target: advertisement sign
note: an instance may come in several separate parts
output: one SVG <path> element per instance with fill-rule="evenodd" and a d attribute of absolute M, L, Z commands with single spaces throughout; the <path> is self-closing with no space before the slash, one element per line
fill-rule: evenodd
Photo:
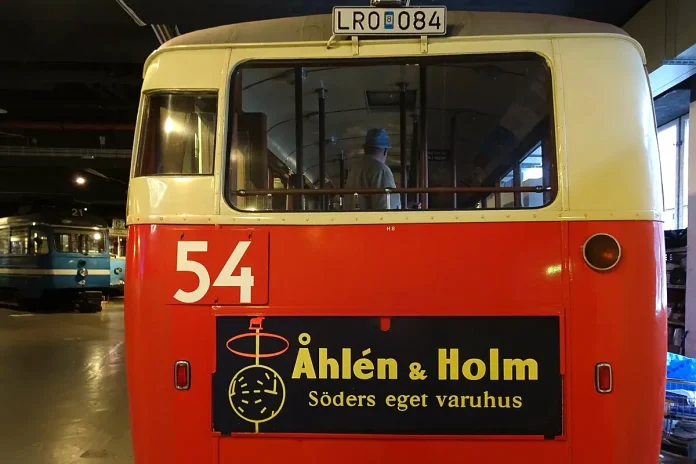
<path fill-rule="evenodd" d="M 562 434 L 562 390 L 559 350 L 559 318 L 551 316 L 528 316 L 394 317 L 386 319 L 370 317 L 219 316 L 217 320 L 216 371 L 213 376 L 213 429 L 223 434 L 242 433 L 316 433 L 446 435 L 536 435 L 550 438 Z"/>

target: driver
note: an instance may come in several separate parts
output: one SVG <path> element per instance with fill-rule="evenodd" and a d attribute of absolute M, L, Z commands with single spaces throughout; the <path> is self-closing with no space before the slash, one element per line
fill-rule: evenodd
<path fill-rule="evenodd" d="M 367 132 L 363 148 L 365 153 L 360 158 L 356 159 L 347 179 L 346 188 L 353 190 L 372 188 L 396 188 L 392 171 L 386 164 L 388 150 L 391 146 L 387 132 L 382 129 L 374 128 Z M 348 204 L 350 209 L 373 210 L 401 209 L 400 194 L 390 194 L 389 205 L 387 203 L 387 194 L 359 194 L 357 206 L 354 195 L 349 195 Z"/>

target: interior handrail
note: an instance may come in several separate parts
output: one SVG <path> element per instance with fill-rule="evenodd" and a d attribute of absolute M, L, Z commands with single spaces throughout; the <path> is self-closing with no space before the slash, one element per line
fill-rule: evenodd
<path fill-rule="evenodd" d="M 418 193 L 534 193 L 542 193 L 551 191 L 551 186 L 530 186 L 526 187 L 432 187 L 382 188 L 344 189 L 338 188 L 310 189 L 289 189 L 249 190 L 243 189 L 229 191 L 232 195 L 241 197 L 258 196 L 285 196 L 308 195 L 350 195 L 383 194 Z"/>

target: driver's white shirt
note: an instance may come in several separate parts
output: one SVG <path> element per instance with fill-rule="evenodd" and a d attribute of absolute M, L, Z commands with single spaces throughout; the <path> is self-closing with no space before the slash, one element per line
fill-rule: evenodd
<path fill-rule="evenodd" d="M 392 171 L 386 164 L 370 155 L 364 155 L 354 161 L 349 172 L 346 187 L 348 189 L 385 188 L 396 188 Z M 390 194 L 389 209 L 387 206 L 387 194 L 375 194 L 371 195 L 361 194 L 358 197 L 358 208 L 361 210 L 374 210 L 401 209 L 400 194 Z M 349 209 L 356 209 L 355 200 L 355 195 L 349 195 L 346 199 L 346 204 Z"/>

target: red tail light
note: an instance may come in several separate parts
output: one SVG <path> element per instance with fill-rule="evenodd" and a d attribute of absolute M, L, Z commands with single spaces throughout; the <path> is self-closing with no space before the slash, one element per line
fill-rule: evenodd
<path fill-rule="evenodd" d="M 190 374 L 191 372 L 190 367 L 190 363 L 187 361 L 177 361 L 175 364 L 175 388 L 178 390 L 188 390 L 190 387 L 190 381 L 191 383 Z"/>
<path fill-rule="evenodd" d="M 603 233 L 599 233 L 592 236 L 586 241 L 583 247 L 583 256 L 585 261 L 588 266 L 597 271 L 608 271 L 617 266 L 621 258 L 622 251 L 619 242 L 611 235 Z"/>
<path fill-rule="evenodd" d="M 595 370 L 595 374 L 596 390 L 600 393 L 610 393 L 613 389 L 613 377 L 612 368 L 609 363 L 597 363 Z"/>

